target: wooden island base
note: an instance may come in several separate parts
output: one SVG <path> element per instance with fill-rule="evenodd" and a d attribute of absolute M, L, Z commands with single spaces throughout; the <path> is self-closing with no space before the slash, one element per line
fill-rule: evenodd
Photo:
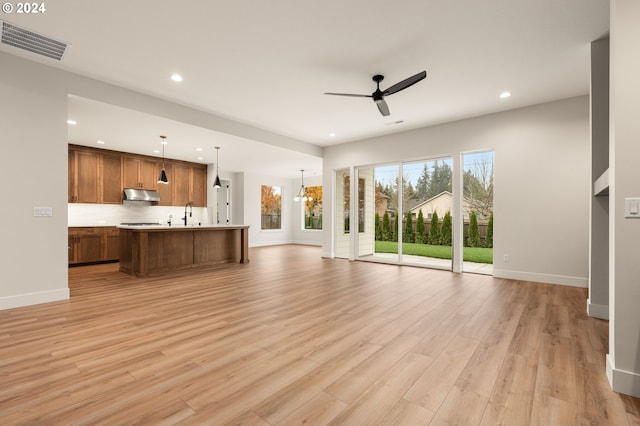
<path fill-rule="evenodd" d="M 175 226 L 171 227 L 161 226 L 125 226 L 120 228 L 120 271 L 138 277 L 144 277 L 181 269 L 194 268 L 227 263 L 249 263 L 248 252 L 248 226 L 201 226 L 193 227 Z"/>

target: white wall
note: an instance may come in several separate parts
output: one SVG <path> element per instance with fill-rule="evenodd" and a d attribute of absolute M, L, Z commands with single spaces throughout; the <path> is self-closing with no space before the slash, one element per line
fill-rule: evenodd
<path fill-rule="evenodd" d="M 0 174 L 3 201 L 0 206 L 0 309 L 50 301 L 67 299 L 69 295 L 67 280 L 68 241 L 67 236 L 67 131 L 66 126 L 67 92 L 57 84 L 50 84 L 47 78 L 36 70 L 22 68 L 19 64 L 0 55 L 0 144 L 3 159 Z M 52 207 L 52 217 L 33 217 L 34 206 Z"/>
<path fill-rule="evenodd" d="M 609 174 L 610 178 L 609 199 L 609 289 L 609 353 L 607 357 L 607 374 L 613 390 L 640 397 L 640 264 L 636 250 L 640 239 L 640 220 L 624 218 L 625 198 L 640 197 L 640 188 L 638 177 L 638 165 L 640 161 L 640 121 L 638 115 L 638 105 L 640 101 L 640 57 L 637 52 L 640 41 L 640 3 L 636 0 L 611 0 L 610 73 L 610 131 Z"/>
<path fill-rule="evenodd" d="M 326 148 L 323 165 L 325 210 L 333 211 L 332 178 L 335 169 L 405 160 L 416 160 L 445 155 L 459 157 L 464 151 L 493 150 L 495 182 L 494 202 L 495 216 L 494 230 L 495 276 L 586 287 L 588 272 L 588 215 L 590 199 L 589 179 L 590 175 L 589 109 L 588 96 L 520 109 Z M 333 228 L 332 218 L 326 217 L 323 235 L 323 256 L 331 257 L 334 249 L 329 229 Z M 502 262 L 503 254 L 509 254 L 510 262 Z"/>

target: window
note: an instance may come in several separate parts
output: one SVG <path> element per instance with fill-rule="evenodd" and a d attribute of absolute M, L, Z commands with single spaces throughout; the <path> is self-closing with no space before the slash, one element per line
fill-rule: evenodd
<path fill-rule="evenodd" d="M 265 230 L 274 229 L 281 229 L 281 187 L 277 186 L 263 185 L 261 187 L 261 229 Z"/>
<path fill-rule="evenodd" d="M 307 195 L 311 199 L 303 202 L 304 208 L 304 212 L 303 229 L 307 229 L 322 230 L 322 186 L 312 186 L 306 187 Z"/>

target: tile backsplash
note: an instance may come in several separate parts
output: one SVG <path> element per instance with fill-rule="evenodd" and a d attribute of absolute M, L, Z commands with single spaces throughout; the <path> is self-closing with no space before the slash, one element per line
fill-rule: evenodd
<path fill-rule="evenodd" d="M 144 202 L 135 202 L 125 201 L 120 205 L 68 203 L 68 227 L 97 226 L 115 226 L 125 222 L 131 223 L 136 222 L 161 223 L 166 225 L 171 215 L 173 224 L 182 224 L 185 211 L 184 207 L 155 206 L 150 203 Z M 188 224 L 196 223 L 209 224 L 213 222 L 208 216 L 207 209 L 202 207 L 194 207 L 192 217 L 188 217 Z"/>

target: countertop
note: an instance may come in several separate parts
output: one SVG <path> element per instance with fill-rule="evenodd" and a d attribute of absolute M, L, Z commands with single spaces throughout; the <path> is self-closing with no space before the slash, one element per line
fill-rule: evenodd
<path fill-rule="evenodd" d="M 168 225 L 119 225 L 116 227 L 121 229 L 140 230 L 145 230 L 149 231 L 160 230 L 196 230 L 200 229 L 204 230 L 219 229 L 235 229 L 248 228 L 248 225 L 220 225 L 214 224 L 190 225 L 186 226 L 182 224 L 174 224 L 170 226 Z"/>

